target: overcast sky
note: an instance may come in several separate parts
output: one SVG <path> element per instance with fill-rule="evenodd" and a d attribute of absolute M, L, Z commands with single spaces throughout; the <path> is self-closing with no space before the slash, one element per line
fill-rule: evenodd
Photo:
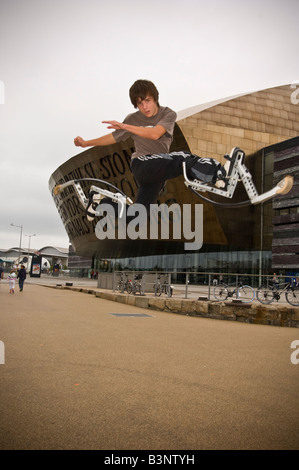
<path fill-rule="evenodd" d="M 177 112 L 196 105 L 233 95 L 291 83 L 299 80 L 298 46 L 299 42 L 299 1 L 293 0 L 130 0 L 0 0 L 0 174 L 1 180 L 0 215 L 0 250 L 19 245 L 20 229 L 9 224 L 23 225 L 22 247 L 28 248 L 29 235 L 36 234 L 31 240 L 31 249 L 51 245 L 68 248 L 68 238 L 48 189 L 48 178 L 62 163 L 84 150 L 74 146 L 73 140 L 78 134 L 87 139 L 109 133 L 101 120 L 123 120 L 126 115 L 134 110 L 129 100 L 128 89 L 136 79 L 145 78 L 154 81 L 160 93 L 160 104 L 169 106 Z"/>

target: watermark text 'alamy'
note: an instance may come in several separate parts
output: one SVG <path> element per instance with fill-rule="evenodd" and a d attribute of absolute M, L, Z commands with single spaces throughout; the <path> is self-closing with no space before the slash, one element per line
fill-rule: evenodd
<path fill-rule="evenodd" d="M 118 212 L 117 221 L 114 208 L 109 204 L 102 203 L 97 207 L 96 214 L 102 218 L 96 223 L 95 233 L 97 238 L 101 240 L 107 239 L 114 240 L 119 240 L 128 239 L 135 240 L 139 239 L 144 240 L 180 240 L 184 241 L 184 250 L 198 250 L 202 247 L 203 239 L 203 208 L 202 204 L 183 204 L 181 209 L 180 204 L 174 203 L 169 206 L 165 204 L 151 204 L 149 214 L 147 212 L 145 207 L 141 204 L 135 204 L 128 206 L 122 217 L 120 217 L 120 206 Z"/>

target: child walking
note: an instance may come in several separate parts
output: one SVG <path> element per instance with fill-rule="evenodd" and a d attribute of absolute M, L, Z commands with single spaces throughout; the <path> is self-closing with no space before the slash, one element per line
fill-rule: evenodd
<path fill-rule="evenodd" d="M 16 283 L 17 275 L 15 271 L 15 269 L 12 269 L 7 279 L 9 283 L 10 294 L 14 294 L 15 284 Z"/>

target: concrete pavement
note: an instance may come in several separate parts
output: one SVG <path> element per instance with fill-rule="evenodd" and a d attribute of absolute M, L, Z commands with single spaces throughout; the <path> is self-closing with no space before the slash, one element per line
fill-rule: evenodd
<path fill-rule="evenodd" d="M 299 449 L 299 405 L 298 390 L 299 364 L 291 363 L 291 343 L 299 338 L 299 329 L 286 328 L 198 318 L 139 308 L 74 291 L 48 288 L 27 281 L 23 292 L 10 295 L 4 282 L 0 287 L 0 340 L 5 347 L 5 363 L 0 365 L 0 449 L 79 449 L 130 450 Z"/>

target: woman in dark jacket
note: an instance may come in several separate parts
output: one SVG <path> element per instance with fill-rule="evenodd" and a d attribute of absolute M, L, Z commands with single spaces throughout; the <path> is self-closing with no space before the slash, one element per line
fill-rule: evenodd
<path fill-rule="evenodd" d="M 21 269 L 19 271 L 17 276 L 19 280 L 19 287 L 20 291 L 23 291 L 23 288 L 24 282 L 26 278 L 26 270 L 24 265 L 21 265 Z"/>

